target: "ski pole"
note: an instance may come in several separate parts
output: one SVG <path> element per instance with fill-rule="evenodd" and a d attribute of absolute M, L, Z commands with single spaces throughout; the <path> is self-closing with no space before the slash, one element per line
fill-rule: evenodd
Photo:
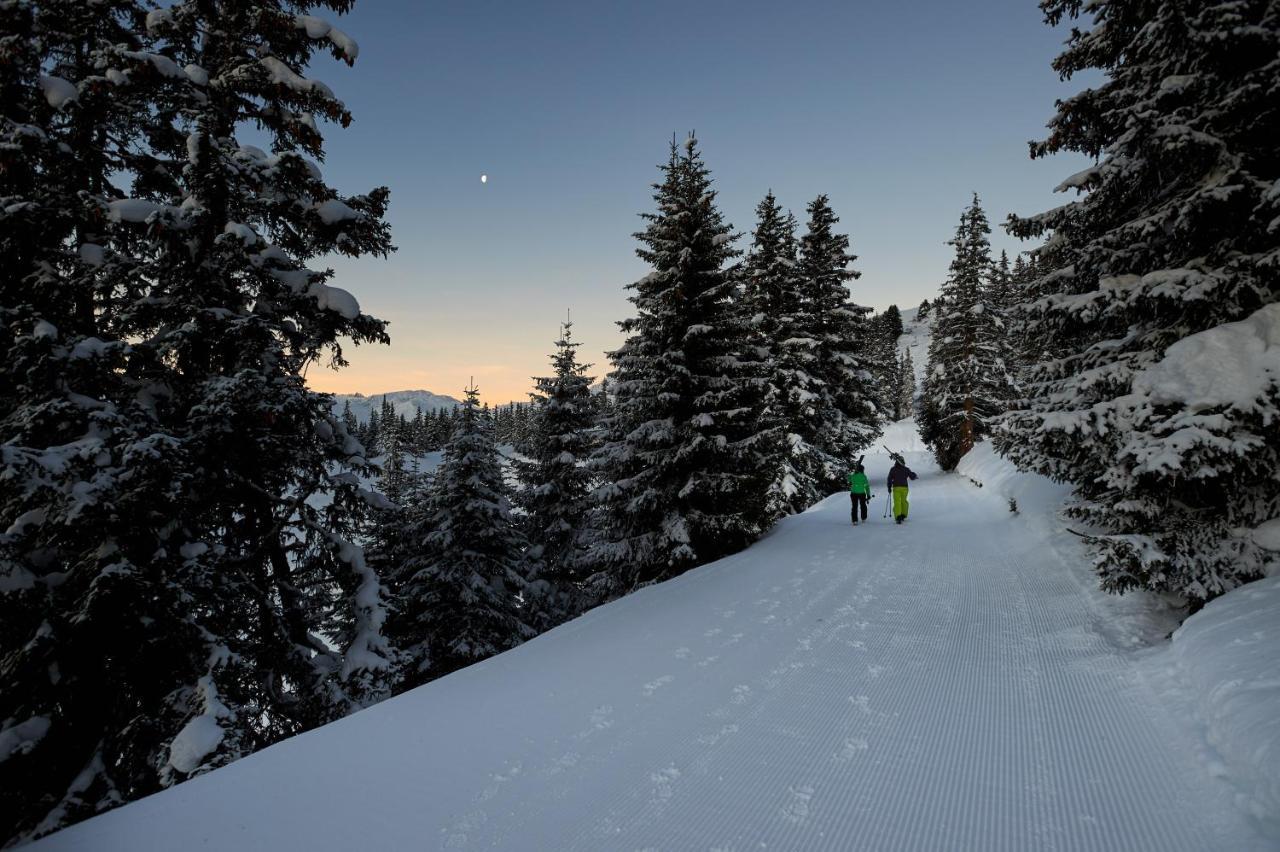
<path fill-rule="evenodd" d="M 889 509 L 890 499 L 890 493 L 886 493 L 886 502 L 884 514 L 883 513 L 883 518 L 887 519 Z"/>

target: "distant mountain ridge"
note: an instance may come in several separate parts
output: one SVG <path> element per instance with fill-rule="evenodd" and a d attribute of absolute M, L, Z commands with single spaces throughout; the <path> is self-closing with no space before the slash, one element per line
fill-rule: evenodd
<path fill-rule="evenodd" d="M 368 395 L 360 394 L 335 394 L 333 411 L 340 415 L 345 404 L 349 402 L 353 413 L 359 422 L 367 422 L 372 411 L 381 407 L 384 396 L 397 413 L 408 419 L 415 417 L 419 408 L 426 412 L 441 408 L 451 408 L 461 404 L 461 400 L 445 395 L 438 395 L 426 390 L 402 390 Z"/>

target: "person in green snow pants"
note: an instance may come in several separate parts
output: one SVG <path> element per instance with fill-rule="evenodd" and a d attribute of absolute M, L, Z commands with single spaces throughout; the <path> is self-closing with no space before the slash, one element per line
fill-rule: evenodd
<path fill-rule="evenodd" d="M 893 466 L 888 474 L 887 485 L 891 492 L 893 499 L 893 512 L 896 523 L 901 524 L 907 518 L 908 510 L 908 482 L 917 478 L 916 474 L 907 467 L 900 458 L 895 457 Z"/>

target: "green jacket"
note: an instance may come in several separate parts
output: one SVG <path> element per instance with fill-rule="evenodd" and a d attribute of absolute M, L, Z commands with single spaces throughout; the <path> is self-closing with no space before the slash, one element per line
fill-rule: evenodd
<path fill-rule="evenodd" d="M 848 474 L 850 493 L 870 495 L 870 490 L 869 481 L 865 473 L 853 472 Z"/>

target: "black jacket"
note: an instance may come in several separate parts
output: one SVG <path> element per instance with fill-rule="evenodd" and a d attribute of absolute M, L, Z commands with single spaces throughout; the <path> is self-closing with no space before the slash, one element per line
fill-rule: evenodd
<path fill-rule="evenodd" d="M 908 487 L 908 480 L 914 480 L 918 476 L 903 464 L 899 462 L 895 462 L 888 475 L 887 480 L 887 485 L 890 489 L 894 487 Z"/>

